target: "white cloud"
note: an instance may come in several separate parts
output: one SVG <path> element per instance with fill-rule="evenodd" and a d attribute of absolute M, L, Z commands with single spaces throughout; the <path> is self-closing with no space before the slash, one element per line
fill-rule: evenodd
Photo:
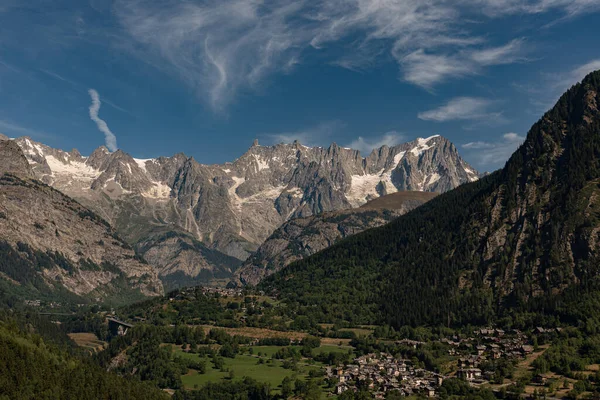
<path fill-rule="evenodd" d="M 473 161 L 472 163 L 480 170 L 493 170 L 502 166 L 502 164 L 508 160 L 512 154 L 526 138 L 516 133 L 511 132 L 503 134 L 501 139 L 493 142 L 485 141 L 478 141 L 467 143 L 462 145 L 466 158 Z"/>
<path fill-rule="evenodd" d="M 402 79 L 428 89 L 449 79 L 482 73 L 489 66 L 524 61 L 526 51 L 523 38 L 515 38 L 507 43 L 493 44 L 491 37 L 481 37 L 473 33 L 471 27 L 480 25 L 472 20 L 484 21 L 516 14 L 535 14 L 554 10 L 568 16 L 578 15 L 587 7 L 591 11 L 597 9 L 593 0 L 458 0 L 454 3 L 443 0 L 331 0 L 315 2 L 308 0 L 275 0 L 267 2 L 256 0 L 208 0 L 201 2 L 170 0 L 116 0 L 115 13 L 128 36 L 133 39 L 132 51 L 144 60 L 168 72 L 175 73 L 207 99 L 214 110 L 223 110 L 240 91 L 261 88 L 272 74 L 290 72 L 296 64 L 303 62 L 307 48 L 318 52 L 329 47 L 341 47 L 322 56 L 327 62 L 355 70 L 369 68 L 381 54 L 389 54 L 398 63 Z"/>
<path fill-rule="evenodd" d="M 600 8 L 600 3 L 596 0 L 537 0 L 532 1 L 516 0 L 475 0 L 468 2 L 481 5 L 483 13 L 491 17 L 497 17 L 501 16 L 525 13 L 530 14 L 538 14 L 553 10 L 562 10 L 566 17 L 572 17 L 585 12 L 590 13 Z"/>
<path fill-rule="evenodd" d="M 501 113 L 495 112 L 490 112 L 489 108 L 494 102 L 485 98 L 469 97 L 458 97 L 450 100 L 444 105 L 437 108 L 419 113 L 418 118 L 429 121 L 442 122 L 457 120 L 481 120 L 486 119 L 495 121 L 501 118 Z"/>
<path fill-rule="evenodd" d="M 361 136 L 349 143 L 346 147 L 354 149 L 359 150 L 363 156 L 368 155 L 374 149 L 380 148 L 385 145 L 389 146 L 393 146 L 397 144 L 401 143 L 405 141 L 405 137 L 397 132 L 395 131 L 390 131 L 381 136 L 377 137 L 373 137 L 365 138 Z"/>
<path fill-rule="evenodd" d="M 266 139 L 268 144 L 291 143 L 296 140 L 301 144 L 312 147 L 319 146 L 327 146 L 332 142 L 332 137 L 345 126 L 341 121 L 328 121 L 302 130 L 287 132 L 264 134 L 260 136 Z M 382 135 L 365 137 L 360 136 L 343 146 L 360 151 L 364 155 L 368 155 L 371 151 L 384 145 L 391 146 L 405 142 L 405 137 L 401 134 L 395 131 L 390 131 Z"/>
<path fill-rule="evenodd" d="M 471 75 L 477 75 L 486 67 L 525 61 L 524 39 L 515 39 L 506 44 L 498 47 L 490 47 L 475 49 L 470 48 L 461 50 L 455 53 L 447 54 L 430 54 L 421 49 L 402 57 L 398 57 L 398 61 L 403 68 L 403 79 L 411 83 L 429 89 L 438 84 L 449 79 Z"/>
<path fill-rule="evenodd" d="M 266 138 L 268 142 L 272 144 L 285 143 L 291 143 L 296 140 L 300 143 L 309 146 L 322 146 L 327 145 L 331 136 L 343 126 L 342 121 L 327 121 L 311 127 L 301 130 L 289 132 L 285 132 L 265 134 L 261 135 L 261 136 Z"/>
<path fill-rule="evenodd" d="M 454 78 L 473 74 L 477 71 L 474 65 L 461 59 L 446 55 L 427 54 L 421 49 L 408 55 L 401 60 L 401 64 L 404 72 L 403 76 L 405 80 L 416 85 L 429 89 L 436 85 L 450 78 Z"/>
<path fill-rule="evenodd" d="M 105 144 L 108 149 L 112 152 L 118 150 L 116 137 L 113 133 L 109 128 L 105 121 L 101 119 L 98 115 L 101 105 L 100 97 L 97 91 L 93 89 L 89 89 L 88 92 L 91 98 L 92 103 L 89 108 L 89 115 L 92 121 L 94 121 L 101 132 L 104 133 L 105 139 Z"/>
<path fill-rule="evenodd" d="M 524 59 L 522 55 L 524 47 L 524 39 L 514 39 L 505 45 L 473 51 L 470 55 L 471 59 L 480 66 L 484 66 L 510 64 L 519 61 L 523 61 Z"/>

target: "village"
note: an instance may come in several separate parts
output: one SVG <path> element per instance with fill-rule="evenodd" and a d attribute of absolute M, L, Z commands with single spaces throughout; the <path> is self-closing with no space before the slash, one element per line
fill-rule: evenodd
<path fill-rule="evenodd" d="M 429 397 L 437 397 L 439 388 L 445 379 L 456 378 L 464 380 L 474 387 L 492 382 L 494 375 L 494 370 L 484 368 L 495 360 L 504 359 L 515 363 L 535 351 L 528 336 L 519 330 L 505 331 L 501 329 L 484 328 L 475 330 L 471 336 L 443 338 L 438 341 L 449 347 L 448 355 L 453 361 L 449 372 L 442 374 L 422 368 L 416 368 L 413 361 L 395 357 L 387 353 L 371 353 L 355 358 L 352 364 L 327 368 L 327 377 L 337 381 L 334 392 L 338 395 L 348 390 L 357 391 L 362 387 L 368 387 L 377 399 L 383 399 L 388 391 L 399 390 L 402 396 L 419 395 Z M 415 348 L 426 345 L 425 342 L 405 339 L 396 341 L 395 344 Z M 536 334 L 551 334 L 555 331 L 537 327 Z"/>
<path fill-rule="evenodd" d="M 424 369 L 415 369 L 409 360 L 395 359 L 392 355 L 385 353 L 376 354 L 372 353 L 354 359 L 355 364 L 350 364 L 344 367 L 332 368 L 327 368 L 328 378 L 338 378 L 338 383 L 335 389 L 335 394 L 340 394 L 348 390 L 357 390 L 359 385 L 364 385 L 378 398 L 383 399 L 387 391 L 398 390 L 405 396 L 422 393 L 429 397 L 436 397 L 436 388 L 442 384 L 444 376 Z"/>

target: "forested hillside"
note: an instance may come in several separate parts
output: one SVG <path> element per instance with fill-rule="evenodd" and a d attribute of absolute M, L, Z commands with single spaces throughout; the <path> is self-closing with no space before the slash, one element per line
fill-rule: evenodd
<path fill-rule="evenodd" d="M 150 399 L 169 399 L 166 394 L 155 388 L 131 379 L 126 379 L 105 371 L 90 360 L 75 357 L 66 344 L 67 336 L 62 334 L 50 323 L 36 317 L 10 316 L 0 309 L 0 383 L 0 399 L 18 400 L 23 399 Z"/>
<path fill-rule="evenodd" d="M 584 295 L 594 297 L 598 286 L 600 211 L 600 115 L 598 109 L 600 82 L 600 72 L 594 72 L 562 96 L 554 108 L 548 112 L 531 128 L 524 143 L 513 155 L 504 168 L 476 182 L 464 185 L 438 197 L 412 212 L 387 225 L 352 237 L 314 256 L 294 264 L 264 281 L 261 288 L 279 294 L 293 312 L 321 321 L 347 320 L 356 323 L 387 323 L 393 326 L 431 324 L 486 323 L 512 313 L 532 311 L 550 314 L 565 307 L 569 300 Z"/>

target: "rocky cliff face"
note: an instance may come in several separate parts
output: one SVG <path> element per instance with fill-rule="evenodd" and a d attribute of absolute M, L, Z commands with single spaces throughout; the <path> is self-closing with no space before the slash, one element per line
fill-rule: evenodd
<path fill-rule="evenodd" d="M 115 234 L 107 223 L 91 211 L 59 191 L 31 178 L 32 172 L 20 148 L 13 141 L 0 141 L 0 156 L 3 174 L 0 178 L 0 256 L 0 280 L 22 287 L 23 292 L 33 287 L 40 293 L 45 294 L 54 291 L 67 291 L 75 295 L 99 297 L 104 299 L 129 293 L 149 296 L 163 294 L 163 288 L 156 272 L 151 266 L 140 261 L 132 248 Z"/>
<path fill-rule="evenodd" d="M 37 178 L 75 198 L 107 219 L 130 244 L 146 243 L 157 227 L 184 231 L 208 247 L 243 261 L 280 225 L 291 218 L 306 217 L 325 212 L 357 207 L 374 198 L 399 191 L 409 190 L 444 192 L 466 182 L 477 180 L 479 174 L 460 157 L 454 145 L 439 135 L 392 147 L 383 146 L 364 158 L 355 150 L 342 148 L 333 143 L 329 148 L 310 148 L 297 143 L 262 147 L 256 143 L 243 155 L 233 162 L 220 165 L 203 165 L 181 154 L 145 160 L 135 159 L 121 151 L 111 153 L 103 146 L 84 158 L 75 150 L 68 152 L 54 149 L 26 138 L 14 139 L 26 155 Z M 181 262 L 182 272 L 198 271 L 196 266 Z M 167 251 L 162 245 L 157 251 Z"/>
<path fill-rule="evenodd" d="M 292 219 L 286 222 L 271 235 L 258 249 L 253 255 L 249 257 L 235 274 L 237 283 L 248 285 L 255 285 L 265 277 L 277 272 L 291 263 L 316 253 L 334 244 L 344 238 L 361 232 L 367 229 L 381 226 L 423 204 L 437 195 L 432 192 L 422 192 L 406 191 L 383 196 L 367 203 L 360 208 L 324 213 L 308 217 Z"/>

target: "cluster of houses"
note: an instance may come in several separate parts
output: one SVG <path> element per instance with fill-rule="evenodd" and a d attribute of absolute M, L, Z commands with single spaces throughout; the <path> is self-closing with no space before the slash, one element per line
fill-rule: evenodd
<path fill-rule="evenodd" d="M 244 289 L 242 288 L 230 288 L 208 287 L 202 287 L 202 293 L 206 295 L 207 294 L 218 294 L 225 297 L 240 297 L 244 294 Z"/>
<path fill-rule="evenodd" d="M 448 376 L 444 376 L 435 372 L 422 369 L 415 368 L 409 360 L 397 359 L 387 353 L 369 354 L 356 358 L 352 364 L 327 369 L 327 374 L 330 379 L 337 379 L 335 393 L 340 394 L 348 390 L 356 391 L 360 388 L 365 386 L 378 398 L 385 398 L 386 391 L 399 390 L 403 396 L 417 395 L 435 397 L 444 379 L 448 377 L 454 377 L 465 380 L 473 384 L 483 383 L 493 378 L 493 372 L 479 369 L 485 362 L 502 358 L 512 360 L 524 358 L 534 350 L 527 335 L 518 330 L 505 331 L 501 329 L 486 328 L 476 330 L 473 335 L 466 337 L 458 337 L 444 338 L 439 341 L 449 347 L 449 355 L 456 357 L 456 370 Z M 426 343 L 407 339 L 395 343 L 417 348 Z"/>
<path fill-rule="evenodd" d="M 384 399 L 386 392 L 395 390 L 400 391 L 402 395 L 407 396 L 419 394 L 435 398 L 437 389 L 442 384 L 444 376 L 427 370 L 414 368 L 410 360 L 397 359 L 386 353 L 376 354 L 372 353 L 356 358 L 353 364 L 326 369 L 329 378 L 338 379 L 335 391 L 338 395 L 348 390 L 357 391 L 362 385 L 367 386 L 377 399 Z"/>
<path fill-rule="evenodd" d="M 243 294 L 243 290 L 236 288 L 203 287 L 185 287 L 173 293 L 169 299 L 170 301 L 193 300 L 200 293 L 205 296 L 217 294 L 224 297 L 241 297 Z"/>
<path fill-rule="evenodd" d="M 503 329 L 486 328 L 474 330 L 474 336 L 466 338 L 459 338 L 457 337 L 441 339 L 441 342 L 450 346 L 449 355 L 458 356 L 457 363 L 458 370 L 456 376 L 459 378 L 475 383 L 480 383 L 490 379 L 493 375 L 492 371 L 483 372 L 479 367 L 485 362 L 491 360 L 496 360 L 501 358 L 510 359 L 518 359 L 523 358 L 534 351 L 534 347 L 529 344 L 529 338 L 522 332 L 518 330 L 512 330 L 506 333 Z"/>
<path fill-rule="evenodd" d="M 62 304 L 58 302 L 52 301 L 47 302 L 43 302 L 38 299 L 34 299 L 36 300 L 24 300 L 24 304 L 27 306 L 34 307 L 39 307 L 43 306 L 45 307 L 55 309 L 53 308 L 58 308 L 62 307 Z"/>

